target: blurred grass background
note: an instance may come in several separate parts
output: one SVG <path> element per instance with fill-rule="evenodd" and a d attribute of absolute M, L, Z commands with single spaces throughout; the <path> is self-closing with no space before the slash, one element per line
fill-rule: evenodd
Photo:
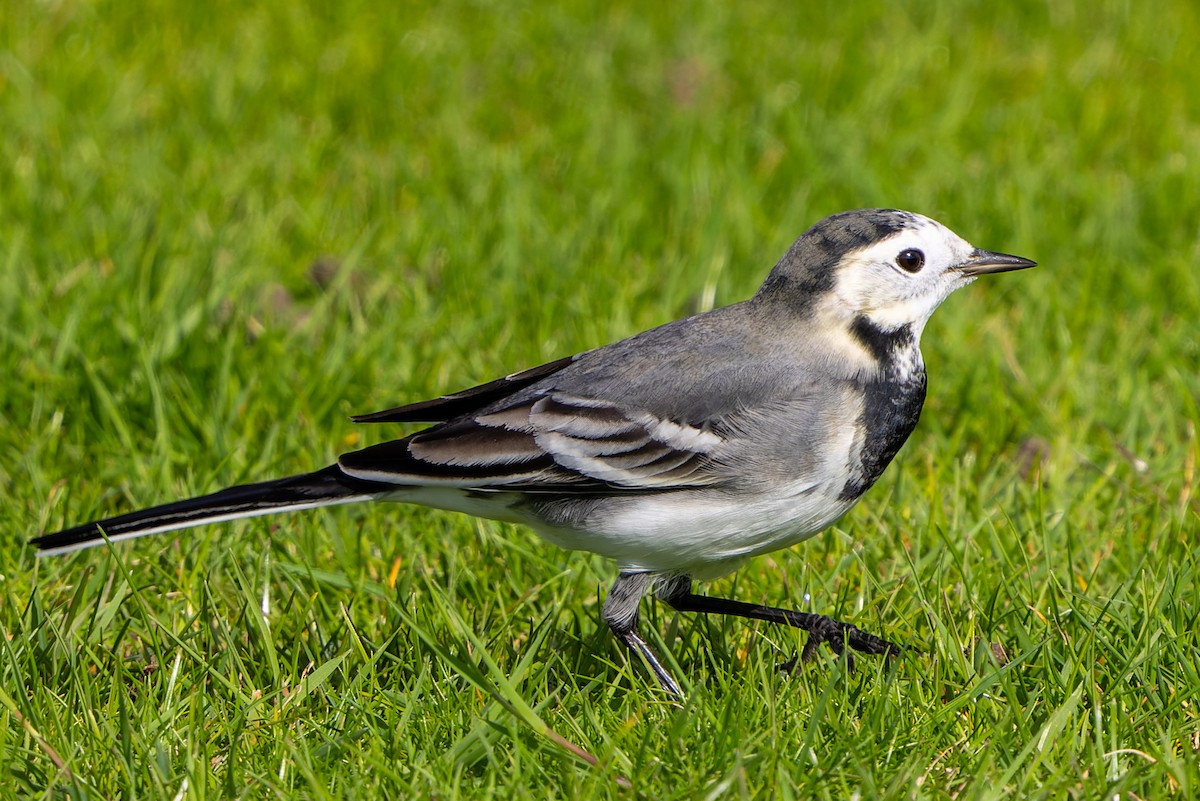
<path fill-rule="evenodd" d="M 485 2 L 292 4 L 0 0 L 0 694 L 0 794 L 16 797 L 597 797 L 634 794 L 658 798 L 1193 798 L 1200 788 L 1197 422 L 1200 416 L 1200 13 L 1194 3 L 1059 2 L 628 4 Z M 750 564 L 713 591 L 835 614 L 922 649 L 889 668 L 865 659 L 851 676 L 830 659 L 787 678 L 772 668 L 803 643 L 795 632 L 646 611 L 643 627 L 673 654 L 691 692 L 682 710 L 666 702 L 609 639 L 598 606 L 614 572 L 602 559 L 556 551 L 520 529 L 405 506 L 344 509 L 215 527 L 38 563 L 26 538 L 83 519 L 326 464 L 339 452 L 397 432 L 351 426 L 346 415 L 440 394 L 748 296 L 797 234 L 829 212 L 888 205 L 933 215 L 978 245 L 1039 259 L 1038 270 L 982 282 L 948 301 L 924 334 L 931 392 L 920 428 L 877 487 L 832 533 Z M 571 755 L 563 738 L 596 758 L 599 768 Z"/>

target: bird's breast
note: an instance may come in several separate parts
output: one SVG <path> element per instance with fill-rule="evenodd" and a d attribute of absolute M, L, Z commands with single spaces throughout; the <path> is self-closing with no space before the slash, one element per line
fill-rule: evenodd
<path fill-rule="evenodd" d="M 841 497 L 847 500 L 857 499 L 875 483 L 917 425 L 926 395 L 926 376 L 922 366 L 916 365 L 913 369 L 888 371 L 883 375 L 862 385 L 862 410 L 858 420 L 860 435 L 857 439 L 857 453 L 851 456 L 851 473 L 842 490 Z"/>

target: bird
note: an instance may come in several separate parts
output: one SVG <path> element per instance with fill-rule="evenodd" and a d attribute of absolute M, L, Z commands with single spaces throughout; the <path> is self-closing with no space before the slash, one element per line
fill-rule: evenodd
<path fill-rule="evenodd" d="M 745 300 L 661 325 L 620 341 L 438 397 L 351 418 L 361 424 L 429 424 L 412 434 L 344 454 L 334 464 L 313 472 L 249 484 L 66 528 L 31 540 L 41 555 L 59 554 L 147 535 L 247 517 L 373 500 L 405 502 L 528 526 L 553 545 L 603 555 L 616 563 L 617 576 L 600 609 L 603 622 L 668 695 L 682 697 L 680 685 L 638 632 L 640 603 L 650 594 L 679 612 L 728 615 L 796 627 L 809 632 L 799 658 L 808 662 L 825 643 L 837 654 L 898 655 L 901 646 L 830 616 L 696 593 L 695 583 L 726 575 L 754 556 L 793 546 L 836 523 L 873 486 L 917 425 L 928 384 L 919 340 L 930 316 L 951 293 L 981 276 L 1034 267 L 1033 260 L 974 247 L 941 223 L 919 214 L 893 209 L 861 209 L 830 215 L 805 231 L 776 263 L 757 292 Z"/>

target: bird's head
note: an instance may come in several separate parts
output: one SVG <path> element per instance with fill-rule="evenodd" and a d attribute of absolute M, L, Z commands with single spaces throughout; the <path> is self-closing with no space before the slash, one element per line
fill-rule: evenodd
<path fill-rule="evenodd" d="M 918 336 L 934 310 L 954 291 L 982 275 L 1032 267 L 1036 263 L 1024 258 L 976 248 L 940 223 L 918 214 L 897 210 L 869 209 L 839 213 L 820 221 L 801 236 L 777 264 L 759 292 L 759 297 L 781 300 L 793 305 L 851 319 L 865 319 L 882 332 L 906 327 Z"/>

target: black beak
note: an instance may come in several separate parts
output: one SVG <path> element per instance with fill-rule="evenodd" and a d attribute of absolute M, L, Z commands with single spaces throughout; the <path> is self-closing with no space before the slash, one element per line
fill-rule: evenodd
<path fill-rule="evenodd" d="M 1035 266 L 1036 262 L 1022 257 L 979 249 L 975 249 L 966 261 L 957 266 L 957 270 L 967 276 L 973 277 L 986 274 L 998 273 L 1031 268 Z"/>

